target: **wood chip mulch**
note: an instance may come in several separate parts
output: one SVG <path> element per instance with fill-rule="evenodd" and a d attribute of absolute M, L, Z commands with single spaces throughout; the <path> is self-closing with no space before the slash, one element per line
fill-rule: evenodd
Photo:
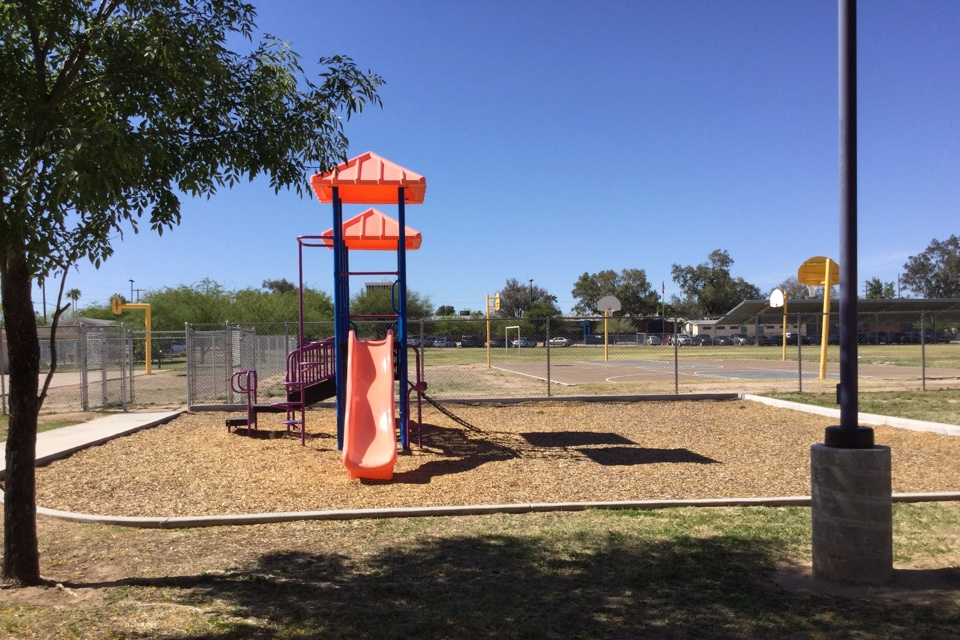
<path fill-rule="evenodd" d="M 545 502 L 791 496 L 810 495 L 809 447 L 821 441 L 829 418 L 737 400 L 717 402 L 692 401 L 672 402 L 600 403 L 547 402 L 500 406 L 451 404 L 446 407 L 467 426 L 425 406 L 422 449 L 417 448 L 414 428 L 412 452 L 399 455 L 393 481 L 382 482 L 348 479 L 335 448 L 335 416 L 331 408 L 308 411 L 306 447 L 297 436 L 287 436 L 276 415 L 261 415 L 259 432 L 227 432 L 224 413 L 188 413 L 169 423 L 93 447 L 37 470 L 37 497 L 39 506 L 88 514 L 167 517 L 340 509 Z M 893 492 L 960 491 L 960 437 L 955 437 L 876 426 L 876 443 L 892 447 Z"/>

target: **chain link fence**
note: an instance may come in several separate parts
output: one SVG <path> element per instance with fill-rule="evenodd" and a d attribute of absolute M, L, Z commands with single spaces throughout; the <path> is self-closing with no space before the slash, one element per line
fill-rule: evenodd
<path fill-rule="evenodd" d="M 667 317 L 625 318 L 575 317 L 504 319 L 446 318 L 408 323 L 409 380 L 425 379 L 428 395 L 438 400 L 543 397 L 660 395 L 706 393 L 833 392 L 838 383 L 839 314 L 788 314 L 786 322 L 766 322 L 774 316 L 725 318 L 722 323 L 689 323 Z M 88 327 L 60 336 L 57 342 L 58 369 L 43 409 L 50 411 L 241 404 L 229 386 L 232 373 L 245 369 L 258 370 L 260 401 L 283 398 L 286 355 L 301 342 L 297 323 L 224 324 L 186 326 L 183 332 L 152 332 L 150 354 L 153 371 L 146 375 L 146 335 L 120 327 Z M 960 388 L 960 309 L 933 313 L 862 312 L 858 317 L 858 386 L 861 391 Z M 382 321 L 359 321 L 352 324 L 362 339 L 383 338 L 392 323 Z M 303 342 L 319 340 L 333 335 L 332 322 L 306 324 Z M 0 360 L 0 399 L 7 410 L 6 360 Z M 42 346 L 45 370 L 49 369 L 49 341 Z"/>

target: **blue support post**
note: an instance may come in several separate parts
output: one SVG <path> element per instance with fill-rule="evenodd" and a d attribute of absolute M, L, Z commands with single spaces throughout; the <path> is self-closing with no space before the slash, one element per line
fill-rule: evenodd
<path fill-rule="evenodd" d="M 407 357 L 407 297 L 406 284 L 405 201 L 405 191 L 403 187 L 398 187 L 398 222 L 399 226 L 398 255 L 398 279 L 399 283 L 398 292 L 399 297 L 398 306 L 398 330 L 400 345 L 398 349 L 399 393 L 399 404 L 400 438 L 402 450 L 409 451 L 409 428 L 408 421 L 409 407 Z"/>
<path fill-rule="evenodd" d="M 342 203 L 339 197 L 339 187 L 332 188 L 333 215 L 334 292 L 334 339 L 336 394 L 337 437 L 337 449 L 342 451 L 343 443 L 346 400 L 346 355 L 344 348 L 348 334 L 349 298 L 349 288 L 346 264 L 346 249 L 343 241 L 342 222 Z"/>

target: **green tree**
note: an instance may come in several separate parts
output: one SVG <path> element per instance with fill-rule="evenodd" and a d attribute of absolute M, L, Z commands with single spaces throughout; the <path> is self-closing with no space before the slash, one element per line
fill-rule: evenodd
<path fill-rule="evenodd" d="M 280 279 L 266 280 L 262 281 L 262 288 L 267 290 L 272 293 L 286 294 L 287 293 L 297 293 L 299 287 L 284 278 Z"/>
<path fill-rule="evenodd" d="M 799 283 L 795 276 L 791 276 L 777 286 L 784 294 L 788 301 L 793 300 L 797 300 L 812 299 L 818 297 L 817 293 L 819 290 L 819 297 L 822 298 L 822 287 L 817 288 L 812 294 L 808 291 L 807 286 Z"/>
<path fill-rule="evenodd" d="M 659 300 L 658 294 L 651 286 L 643 269 L 625 269 L 618 273 L 612 270 L 606 270 L 593 274 L 583 273 L 574 285 L 572 292 L 573 297 L 579 300 L 573 309 L 574 314 L 591 315 L 598 313 L 597 304 L 602 297 L 610 295 L 614 296 L 621 302 L 621 309 L 616 315 L 641 315 L 656 314 Z"/>
<path fill-rule="evenodd" d="M 741 302 L 748 299 L 759 299 L 761 295 L 759 288 L 740 278 L 734 278 L 731 274 L 730 269 L 734 262 L 725 250 L 715 250 L 708 255 L 708 262 L 695 266 L 681 266 L 673 263 L 671 272 L 673 279 L 679 286 L 685 298 L 682 302 L 693 303 L 687 307 L 689 311 L 698 310 L 700 315 L 718 316 L 732 309 Z"/>
<path fill-rule="evenodd" d="M 379 288 L 370 289 L 364 288 L 353 296 L 350 303 L 350 314 L 365 315 L 389 315 L 395 313 L 390 291 Z M 429 296 L 422 296 L 413 290 L 407 289 L 407 316 L 409 320 L 432 317 L 433 309 Z"/>
<path fill-rule="evenodd" d="M 516 278 L 506 280 L 505 286 L 500 291 L 500 305 L 499 316 L 506 318 L 521 318 L 526 310 L 530 309 L 534 303 L 547 303 L 555 307 L 557 298 L 544 289 L 531 283 L 522 286 Z"/>
<path fill-rule="evenodd" d="M 456 312 L 454 307 L 450 305 L 440 305 L 436 311 L 436 315 L 441 317 L 446 316 L 453 316 Z"/>
<path fill-rule="evenodd" d="M 29 2 L 0 0 L 0 111 L 4 119 L 0 148 L 0 272 L 4 320 L 10 348 L 10 410 L 4 508 L 4 578 L 24 584 L 39 582 L 34 463 L 37 413 L 43 400 L 38 394 L 39 344 L 31 297 L 32 284 L 85 258 L 97 266 L 114 252 L 110 242 L 128 229 L 135 231 L 143 220 L 159 234 L 179 223 L 181 195 L 208 197 L 243 180 L 264 174 L 273 190 L 292 188 L 302 196 L 308 166 L 325 170 L 346 159 L 347 143 L 340 114 L 347 119 L 368 104 L 378 104 L 379 76 L 360 72 L 350 58 L 322 58 L 319 84 L 308 78 L 296 53 L 280 40 L 268 38 L 253 44 L 255 8 L 240 0 L 36 0 Z M 231 51 L 227 44 L 250 41 L 248 52 Z"/>
<path fill-rule="evenodd" d="M 183 330 L 185 322 L 198 325 L 209 324 L 221 324 L 232 319 L 231 314 L 234 304 L 234 293 L 226 290 L 222 285 L 210 279 L 205 279 L 191 285 L 183 285 L 173 288 L 169 287 L 156 291 L 147 291 L 143 297 L 143 301 L 151 305 L 153 328 L 159 331 L 178 331 Z"/>
<path fill-rule="evenodd" d="M 953 235 L 943 242 L 934 239 L 922 253 L 910 257 L 904 265 L 904 273 L 901 278 L 901 283 L 913 293 L 923 298 L 960 298 L 960 237 Z"/>
<path fill-rule="evenodd" d="M 865 290 L 864 299 L 894 299 L 897 297 L 893 282 L 883 282 L 878 278 L 875 277 L 865 282 Z"/>

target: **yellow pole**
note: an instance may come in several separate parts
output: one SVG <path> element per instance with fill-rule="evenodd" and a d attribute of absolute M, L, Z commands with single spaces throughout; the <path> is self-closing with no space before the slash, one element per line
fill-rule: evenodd
<path fill-rule="evenodd" d="M 490 313 L 490 297 L 488 293 L 486 296 L 486 334 L 487 338 L 486 343 L 486 356 L 488 369 L 491 368 L 491 338 L 490 334 L 491 330 Z"/>
<path fill-rule="evenodd" d="M 787 299 L 786 295 L 784 295 L 782 331 L 782 361 L 786 362 L 786 349 L 787 343 L 786 339 L 787 315 Z M 798 340 L 800 339 L 798 335 Z"/>
<path fill-rule="evenodd" d="M 831 280 L 830 267 L 831 260 L 827 259 L 825 266 L 823 311 L 821 337 L 821 346 L 819 379 L 826 379 L 826 366 L 829 331 L 830 297 L 830 284 Z"/>
<path fill-rule="evenodd" d="M 152 327 L 151 308 L 149 303 L 137 303 L 121 304 L 119 296 L 116 296 L 112 299 L 111 306 L 113 313 L 118 315 L 124 310 L 143 310 L 145 313 L 145 372 L 148 376 L 152 374 Z"/>
<path fill-rule="evenodd" d="M 605 310 L 604 313 L 604 351 L 605 361 L 608 361 L 608 320 L 609 312 Z"/>

